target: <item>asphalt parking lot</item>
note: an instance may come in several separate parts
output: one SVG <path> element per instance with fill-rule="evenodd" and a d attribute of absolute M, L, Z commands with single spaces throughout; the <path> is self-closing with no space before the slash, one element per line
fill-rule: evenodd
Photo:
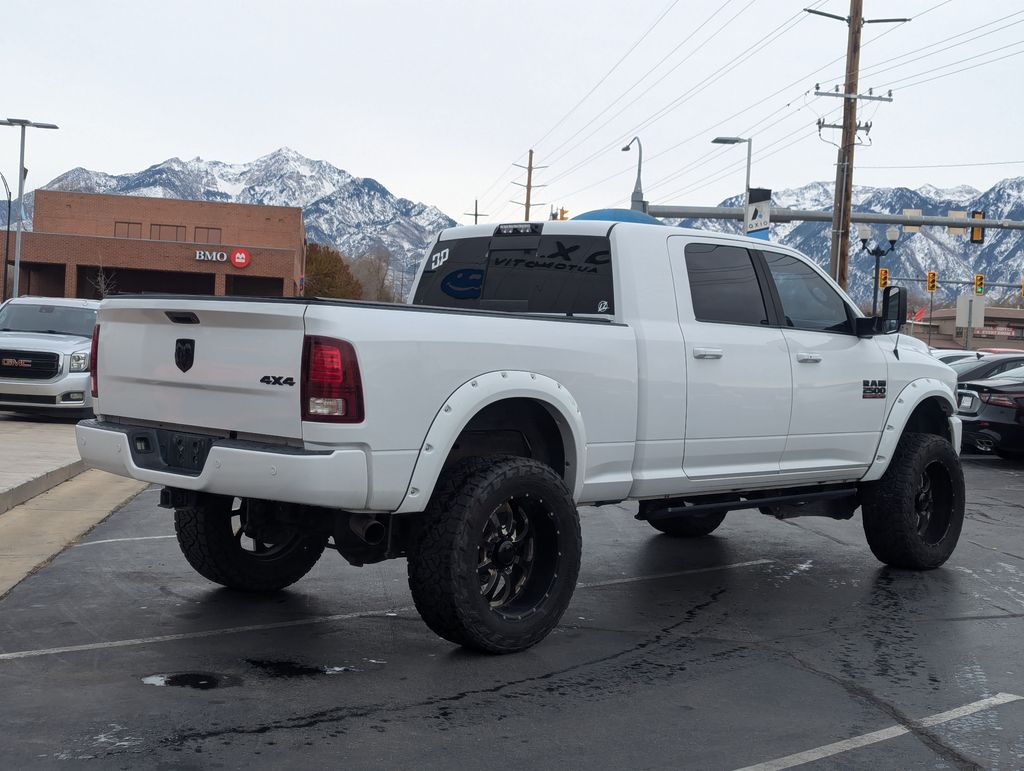
<path fill-rule="evenodd" d="M 219 589 L 192 572 L 178 550 L 169 513 L 156 507 L 157 490 L 148 489 L 0 601 L 0 767 L 194 768 L 239 767 L 451 768 L 455 767 L 666 768 L 898 768 L 1024 768 L 1024 664 L 1020 658 L 1024 592 L 1024 467 L 989 458 L 966 458 L 969 516 L 959 548 L 945 568 L 922 574 L 884 568 L 868 552 L 859 523 L 808 519 L 779 523 L 754 512 L 736 512 L 713 537 L 687 542 L 663 536 L 631 518 L 636 506 L 582 509 L 584 550 L 581 584 L 561 625 L 544 643 L 520 655 L 492 657 L 464 652 L 431 635 L 412 609 L 402 561 L 354 569 L 329 552 L 306 579 L 276 597 L 254 598 Z"/>

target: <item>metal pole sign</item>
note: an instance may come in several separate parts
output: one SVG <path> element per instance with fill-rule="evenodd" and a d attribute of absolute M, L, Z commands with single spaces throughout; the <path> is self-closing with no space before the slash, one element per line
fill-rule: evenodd
<path fill-rule="evenodd" d="M 754 188 L 749 190 L 749 201 L 747 207 L 746 225 L 747 229 L 746 236 L 768 240 L 769 236 L 770 213 L 771 207 L 771 189 Z"/>

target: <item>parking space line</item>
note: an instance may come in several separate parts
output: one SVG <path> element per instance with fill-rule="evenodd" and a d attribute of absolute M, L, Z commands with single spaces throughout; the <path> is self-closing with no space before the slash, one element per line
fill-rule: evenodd
<path fill-rule="evenodd" d="M 197 639 L 239 633 L 272 630 L 338 621 L 381 616 L 412 610 L 411 606 L 392 609 L 339 614 L 287 621 L 164 635 L 141 638 L 91 643 L 34 650 L 0 653 L 0 661 L 7 660 L 126 647 L 137 646 L 189 639 Z"/>
<path fill-rule="evenodd" d="M 124 542 L 161 539 L 168 539 L 175 538 L 175 535 L 161 535 L 157 536 L 136 537 L 126 538 L 120 538 L 89 541 L 82 542 L 75 545 L 76 547 L 80 546 L 104 544 L 119 542 Z"/>
<path fill-rule="evenodd" d="M 0 653 L 0 661 L 126 647 L 130 647 L 189 639 L 198 639 L 224 635 L 271 630 L 362 618 L 384 616 L 414 610 L 413 606 L 400 608 L 331 615 L 287 621 L 155 636 L 40 649 Z M 772 559 L 760 559 L 752 561 L 678 571 L 674 572 L 577 584 L 577 589 L 594 588 L 732 569 L 774 563 Z M 171 538 L 175 536 L 152 536 L 135 539 L 113 539 L 83 543 L 78 545 L 89 545 L 124 540 L 141 540 L 145 538 Z"/>
<path fill-rule="evenodd" d="M 578 583 L 576 589 L 594 588 L 668 578 L 738 568 L 769 564 L 774 563 L 773 559 L 761 559 L 745 562 L 684 570 L 667 573 L 635 577 L 630 577 L 587 583 Z"/>
<path fill-rule="evenodd" d="M 874 744 L 910 733 L 912 728 L 897 725 L 770 761 L 742 768 L 737 771 L 780 771 L 842 753 Z M 959 718 L 1023 699 L 1024 697 L 1007 693 L 999 693 L 994 696 L 912 722 L 914 727 L 926 728 L 946 723 Z"/>

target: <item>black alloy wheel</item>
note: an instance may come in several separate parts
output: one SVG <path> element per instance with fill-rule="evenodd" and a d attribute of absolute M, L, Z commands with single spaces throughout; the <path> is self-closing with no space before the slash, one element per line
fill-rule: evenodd
<path fill-rule="evenodd" d="M 917 533 L 924 543 L 931 545 L 938 544 L 945 536 L 951 523 L 953 498 L 952 491 L 952 480 L 942 464 L 934 461 L 926 466 L 920 477 L 915 502 L 915 510 L 917 517 Z"/>
<path fill-rule="evenodd" d="M 956 546 L 962 529 L 965 512 L 965 490 L 963 473 L 957 453 L 948 440 L 940 436 L 918 433 L 906 433 L 901 439 L 885 473 L 878 481 L 862 485 L 862 514 L 864 531 L 873 554 L 881 561 L 894 567 L 917 569 L 932 569 L 940 566 L 949 558 Z"/>
<path fill-rule="evenodd" d="M 284 510 L 290 505 L 259 501 L 255 502 L 218 495 L 203 495 L 194 507 L 175 510 L 175 530 L 180 548 L 191 566 L 200 574 L 214 582 L 233 589 L 249 592 L 271 592 L 279 590 L 299 580 L 314 566 L 324 551 L 328 538 L 327 534 L 285 523 Z"/>
<path fill-rule="evenodd" d="M 542 640 L 558 622 L 573 596 L 582 548 L 578 514 L 570 491 L 554 470 L 540 462 L 525 458 L 503 456 L 467 459 L 446 470 L 432 496 L 408 556 L 409 586 L 417 608 L 426 624 L 439 636 L 462 646 L 491 653 L 509 653 L 523 650 Z"/>
<path fill-rule="evenodd" d="M 496 508 L 485 521 L 478 549 L 478 571 L 481 595 L 495 613 L 517 620 L 537 610 L 538 600 L 548 594 L 552 583 L 559 570 L 559 558 L 553 512 L 538 498 L 533 498 L 528 494 L 520 498 L 511 497 Z M 535 572 L 536 563 L 544 564 L 544 568 Z"/>

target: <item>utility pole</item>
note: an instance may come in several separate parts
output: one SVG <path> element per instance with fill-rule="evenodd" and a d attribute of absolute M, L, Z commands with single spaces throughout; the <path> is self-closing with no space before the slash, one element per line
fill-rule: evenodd
<path fill-rule="evenodd" d="M 512 183 L 525 188 L 525 203 L 513 201 L 511 202 L 524 206 L 525 214 L 524 221 L 530 221 L 531 205 L 544 205 L 542 204 L 531 204 L 532 192 L 535 187 L 543 187 L 546 185 L 535 185 L 533 182 L 533 172 L 539 169 L 548 168 L 545 166 L 535 166 L 533 162 L 534 152 L 531 148 L 528 153 L 528 164 L 524 166 L 520 164 L 512 164 L 520 168 L 526 169 L 527 173 L 527 179 L 525 184 L 517 182 Z"/>
<path fill-rule="evenodd" d="M 858 95 L 859 81 L 859 63 L 862 27 L 866 23 L 909 22 L 909 18 L 863 20 L 863 0 L 850 0 L 850 12 L 848 17 L 806 9 L 810 13 L 844 21 L 848 26 L 848 33 L 845 80 L 842 94 L 815 91 L 817 95 L 828 95 L 841 96 L 844 100 L 842 134 L 838 152 L 834 193 L 833 221 L 829 268 L 830 274 L 844 290 L 847 285 L 850 224 L 851 220 L 854 150 L 858 131 L 866 128 L 857 123 L 857 99 L 869 97 Z"/>
<path fill-rule="evenodd" d="M 476 198 L 474 201 L 474 212 L 471 213 L 467 212 L 462 216 L 472 216 L 474 224 L 478 224 L 479 217 L 485 217 L 490 215 L 478 212 L 478 201 Z"/>
<path fill-rule="evenodd" d="M 852 172 L 857 129 L 857 98 L 844 98 L 842 138 L 838 153 L 833 212 L 833 234 L 830 255 L 829 272 L 844 290 L 847 285 L 848 253 L 848 239 L 850 223 L 852 188 Z M 861 33 L 863 22 L 863 0 L 851 0 L 848 22 L 848 38 L 844 95 L 856 95 L 859 87 L 859 64 Z"/>

